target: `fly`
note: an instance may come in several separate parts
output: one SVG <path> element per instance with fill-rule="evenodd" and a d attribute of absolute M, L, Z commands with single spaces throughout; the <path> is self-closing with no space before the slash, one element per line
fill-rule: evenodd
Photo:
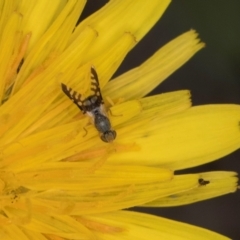
<path fill-rule="evenodd" d="M 92 120 L 93 124 L 100 134 L 100 137 L 102 141 L 107 142 L 112 142 L 116 137 L 116 131 L 112 129 L 110 121 L 106 113 L 104 104 L 99 84 L 98 76 L 96 71 L 94 67 L 92 65 L 91 67 L 91 89 L 93 93 L 93 94 L 85 98 L 79 93 L 78 93 L 71 88 L 62 83 L 61 85 L 62 87 L 62 91 L 74 102 L 83 113 L 83 114 L 87 114 Z"/>

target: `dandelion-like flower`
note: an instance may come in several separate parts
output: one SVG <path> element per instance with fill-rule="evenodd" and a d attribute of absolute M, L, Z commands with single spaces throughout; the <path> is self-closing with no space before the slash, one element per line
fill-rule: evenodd
<path fill-rule="evenodd" d="M 190 58 L 205 45 L 198 40 L 195 31 L 186 32 L 167 44 L 140 66 L 108 82 L 126 55 L 141 39 L 161 16 L 170 2 L 169 0 L 138 1 L 126 0 L 114 0 L 76 26 L 80 14 L 85 4 L 84 0 L 54 1 L 5 1 L 1 2 L 0 75 L 0 97 L 2 104 L 0 108 L 0 158 L 0 239 L 35 239 L 43 240 L 82 239 L 228 239 L 228 238 L 204 229 L 145 214 L 123 210 L 135 206 L 146 206 L 155 207 L 183 205 L 236 191 L 236 172 L 214 172 L 180 175 L 174 175 L 174 171 L 191 167 L 215 160 L 239 148 L 240 136 L 239 131 L 240 107 L 236 105 L 211 105 L 191 107 L 190 94 L 187 90 L 167 93 L 149 97 L 143 97 Z M 95 68 L 98 74 L 100 87 L 110 121 L 118 136 L 112 143 L 104 143 L 99 137 L 99 133 L 89 120 L 62 92 L 61 84 L 65 84 L 87 96 L 91 88 L 90 66 Z"/>

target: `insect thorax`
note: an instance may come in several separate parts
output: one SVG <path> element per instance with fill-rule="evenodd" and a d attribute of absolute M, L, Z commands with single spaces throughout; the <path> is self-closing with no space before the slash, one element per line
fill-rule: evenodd
<path fill-rule="evenodd" d="M 102 100 L 97 96 L 94 95 L 90 96 L 83 101 L 83 103 L 82 107 L 84 112 L 92 112 L 96 109 L 99 108 L 102 103 Z"/>

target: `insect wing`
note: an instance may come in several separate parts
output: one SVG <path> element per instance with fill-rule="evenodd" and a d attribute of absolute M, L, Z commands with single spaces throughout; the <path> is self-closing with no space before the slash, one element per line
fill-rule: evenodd
<path fill-rule="evenodd" d="M 93 91 L 93 95 L 94 95 L 101 99 L 101 103 L 103 104 L 103 99 L 102 97 L 100 88 L 99 83 L 98 76 L 96 71 L 94 67 L 92 65 L 91 67 L 91 90 Z"/>
<path fill-rule="evenodd" d="M 82 99 L 82 95 L 75 91 L 71 88 L 62 83 L 61 86 L 62 86 L 62 90 L 69 98 L 71 100 L 77 105 L 79 109 L 85 113 L 83 107 L 83 103 L 84 99 Z"/>

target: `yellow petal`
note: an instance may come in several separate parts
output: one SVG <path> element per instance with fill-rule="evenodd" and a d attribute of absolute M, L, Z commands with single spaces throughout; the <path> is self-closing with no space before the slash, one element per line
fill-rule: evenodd
<path fill-rule="evenodd" d="M 196 166 L 218 159 L 226 155 L 239 148 L 240 142 L 239 126 L 240 114 L 240 106 L 236 105 L 206 105 L 194 107 L 180 113 L 171 115 L 166 117 L 162 117 L 161 112 L 156 112 L 149 117 L 149 115 L 144 115 L 144 111 L 142 111 L 142 116 L 137 118 L 135 124 L 126 125 L 118 131 L 118 143 L 125 144 L 134 143 L 142 148 L 140 152 L 130 152 L 118 154 L 110 156 L 108 160 L 115 164 L 122 163 L 152 165 L 160 165 L 175 170 Z"/>
<path fill-rule="evenodd" d="M 188 175 L 175 176 L 173 180 L 165 185 L 168 188 L 172 188 L 174 193 L 170 196 L 155 200 L 144 205 L 150 207 L 166 207 L 183 205 L 192 203 L 208 199 L 230 193 L 235 192 L 237 188 L 237 184 L 238 178 L 236 177 L 237 173 L 233 172 L 207 172 L 205 173 L 197 174 L 198 177 L 197 182 L 195 178 L 195 187 L 194 184 L 193 179 L 191 179 L 192 174 Z M 207 185 L 202 185 L 198 183 L 198 179 L 204 179 L 202 180 L 207 181 Z M 186 190 L 181 191 L 184 187 Z"/>
<path fill-rule="evenodd" d="M 13 13 L 18 8 L 19 2 L 14 0 L 11 0 L 7 1 L 1 1 L 0 4 L 0 26 L 1 32 L 0 30 L 0 35 L 2 38 L 2 32 L 6 25 L 9 20 L 9 18 Z"/>
<path fill-rule="evenodd" d="M 30 48 L 33 46 L 40 37 L 57 17 L 68 1 L 64 0 L 55 0 L 50 2 L 46 0 L 42 0 L 32 1 L 24 0 L 26 1 L 22 1 L 21 5 L 19 7 L 19 12 L 23 15 L 24 19 L 23 24 L 23 29 L 24 33 L 32 32 L 35 34 L 33 34 L 31 39 Z"/>
<path fill-rule="evenodd" d="M 108 49 L 90 62 L 95 65 L 97 70 L 98 68 L 100 83 L 103 88 L 112 76 L 113 74 L 118 68 L 124 59 L 127 54 L 131 49 L 132 47 L 136 45 L 136 41 L 134 36 L 130 33 L 126 32 L 120 37 L 112 47 Z"/>
<path fill-rule="evenodd" d="M 86 80 L 83 76 L 89 73 L 90 65 L 94 65 L 97 70 L 101 89 L 103 87 L 104 87 L 114 73 L 122 62 L 127 54 L 136 43 L 135 37 L 132 34 L 124 32 L 122 36 L 117 39 L 115 43 L 98 56 L 90 61 L 90 62 L 86 64 L 81 67 L 72 79 L 68 79 L 70 80 L 69 84 L 75 88 L 73 89 L 83 89 L 82 84 Z M 75 51 L 71 53 L 72 56 L 68 55 L 68 58 L 76 58 L 76 54 Z M 88 54 L 88 51 L 84 54 L 84 55 Z M 90 47 L 93 45 L 91 43 Z M 99 37 L 97 34 L 97 38 Z"/>
<path fill-rule="evenodd" d="M 0 234 L 1 238 L 1 239 L 8 240 L 18 239 L 19 240 L 29 240 L 28 236 L 25 233 L 21 228 L 14 224 L 10 224 L 12 225 L 5 226 L 1 226 Z"/>
<path fill-rule="evenodd" d="M 24 216 L 25 212 L 17 209 L 11 208 L 5 209 L 5 214 L 11 219 L 13 219 L 13 223 L 19 225 L 23 225 L 26 232 L 28 230 L 36 232 L 40 232 L 43 234 L 52 234 L 69 239 L 93 239 L 93 233 L 80 223 L 75 220 L 69 216 L 60 216 L 62 215 L 54 216 L 55 215 L 49 216 L 46 211 L 46 214 L 40 214 L 32 213 L 28 217 Z M 14 236 L 16 234 L 16 232 L 11 234 L 12 239 L 22 239 Z M 10 229 L 18 228 L 13 225 Z M 23 237 L 23 234 L 19 236 Z M 23 239 L 25 240 L 25 238 L 21 238 Z"/>
<path fill-rule="evenodd" d="M 164 184 L 172 179 L 173 175 L 171 171 L 167 169 L 139 166 L 112 166 L 105 164 L 99 168 L 95 163 L 87 162 L 76 163 L 62 162 L 63 163 L 41 164 L 39 167 L 12 174 L 8 169 L 1 177 L 8 185 L 8 191 L 4 190 L 2 194 L 6 198 L 2 203 L 3 208 L 9 207 L 23 210 L 27 214 L 28 211 L 39 213 L 58 214 L 88 214 L 106 212 L 130 207 L 152 201 L 160 196 L 165 197 L 170 193 L 164 188 Z M 31 207 L 28 207 L 29 203 Z"/>
<path fill-rule="evenodd" d="M 37 15 L 31 15 L 30 19 L 27 18 L 29 24 L 24 25 L 26 29 L 23 31 L 27 33 L 32 31 L 32 35 L 22 67 L 15 84 L 12 94 L 18 91 L 21 86 L 22 86 L 23 82 L 27 83 L 35 77 L 44 71 L 54 60 L 56 60 L 66 47 L 79 16 L 79 13 L 83 8 L 85 1 L 79 1 L 73 0 L 71 1 L 54 1 L 54 4 L 51 4 L 47 1 L 37 1 L 40 3 L 33 7 L 36 12 L 37 10 Z M 42 25 L 37 24 L 35 21 L 39 21 L 39 15 L 43 15 L 47 17 L 44 22 L 40 21 Z M 31 29 L 35 25 L 39 27 Z M 49 9 L 47 5 L 50 5 L 51 5 Z M 56 11 L 61 13 L 56 14 Z M 46 13 L 46 6 L 48 10 Z"/>
<path fill-rule="evenodd" d="M 73 35 L 72 40 L 74 40 L 78 35 L 86 26 L 90 26 L 95 29 L 99 36 L 89 50 L 88 54 L 84 56 L 85 61 L 89 61 L 89 60 L 94 58 L 108 49 L 126 32 L 128 32 L 135 36 L 138 42 L 150 29 L 157 21 L 161 16 L 166 9 L 170 2 L 170 0 L 153 0 L 150 2 L 143 0 L 134 1 L 130 0 L 115 0 L 113 1 L 109 1 L 105 6 L 85 20 L 79 24 L 75 31 Z"/>
<path fill-rule="evenodd" d="M 127 100 L 132 99 L 139 98 L 144 96 L 152 90 L 185 63 L 198 51 L 203 48 L 204 44 L 199 42 L 199 40 L 195 31 L 191 30 L 181 35 L 167 44 L 156 52 L 155 54 L 140 66 L 125 73 L 115 79 L 107 84 L 103 91 L 105 95 L 109 96 L 114 99 L 123 98 Z"/>
<path fill-rule="evenodd" d="M 230 239 L 226 237 L 211 231 L 190 225 L 146 214 L 134 212 L 126 211 L 116 212 L 99 215 L 86 216 L 77 218 L 77 220 L 84 224 L 94 231 L 96 235 L 102 239 L 113 240 L 120 239 L 129 240 L 136 239 L 140 240 L 151 239 L 156 240 L 154 239 L 183 240 L 189 239 L 200 240 L 226 240 Z"/>
<path fill-rule="evenodd" d="M 0 78 L 2 79 L 0 82 L 0 98 L 2 101 L 5 88 L 8 83 L 9 79 L 9 72 L 11 72 L 12 63 L 14 58 L 16 55 L 16 51 L 18 50 L 20 38 L 18 31 L 19 27 L 21 23 L 22 19 L 21 15 L 16 12 L 12 12 L 14 13 L 11 13 L 6 24 L 3 29 L 1 29 L 0 53 L 1 66 L 0 67 Z"/>

